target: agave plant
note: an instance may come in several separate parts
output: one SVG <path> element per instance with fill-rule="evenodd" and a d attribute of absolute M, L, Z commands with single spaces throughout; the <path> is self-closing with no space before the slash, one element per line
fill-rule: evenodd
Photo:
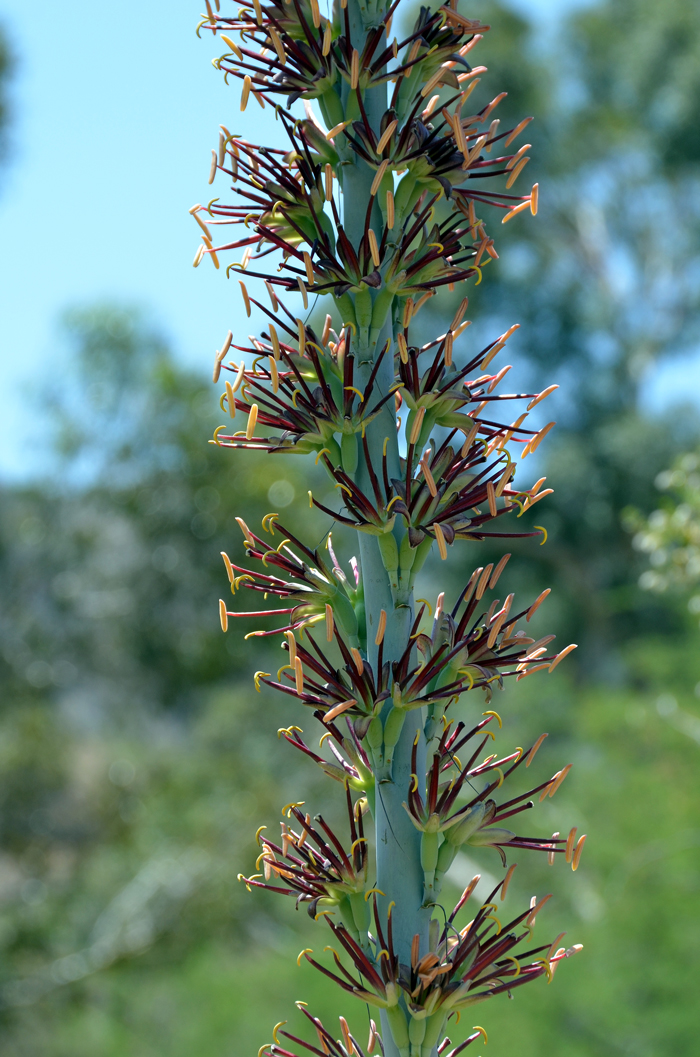
<path fill-rule="evenodd" d="M 578 867 L 585 836 L 528 836 L 514 820 L 561 786 L 570 767 L 525 779 L 546 734 L 506 754 L 488 751 L 502 717 L 488 705 L 505 680 L 553 670 L 572 649 L 552 650 L 553 636 L 530 637 L 527 624 L 549 592 L 520 604 L 498 588 L 509 556 L 476 569 L 450 603 L 413 598 L 416 581 L 430 552 L 447 561 L 452 546 L 524 536 L 547 540 L 542 526 L 521 531 L 516 519 L 550 492 L 541 479 L 527 486 L 515 485 L 516 463 L 534 452 L 554 423 L 531 429 L 527 415 L 557 387 L 537 393 L 502 393 L 499 388 L 510 367 L 491 367 L 517 324 L 479 350 L 469 344 L 468 289 L 498 255 L 485 224 L 537 211 L 538 187 L 520 196 L 512 188 L 530 158 L 517 141 L 531 118 L 502 131 L 496 112 L 504 93 L 477 108 L 470 100 L 486 68 L 472 65 L 472 53 L 488 28 L 458 12 L 458 1 L 420 10 L 412 28 L 400 41 L 391 31 L 398 0 L 337 0 L 326 14 L 317 0 L 242 0 L 226 13 L 215 0 L 198 25 L 221 49 L 214 63 L 229 84 L 241 83 L 241 106 L 271 106 L 278 120 L 280 144 L 264 148 L 222 128 L 209 177 L 232 186 L 230 205 L 219 196 L 191 210 L 203 237 L 193 264 L 242 250 L 225 272 L 238 274 L 245 310 L 267 318 L 263 333 L 236 344 L 230 331 L 215 359 L 214 383 L 224 382 L 220 405 L 230 418 L 211 440 L 220 448 L 262 450 L 276 457 L 311 456 L 327 470 L 332 498 L 308 496 L 341 532 L 357 533 L 357 557 L 343 570 L 328 532 L 324 546 L 308 547 L 271 512 L 257 534 L 239 517 L 247 558 L 242 566 L 223 556 L 234 600 L 219 604 L 223 632 L 235 616 L 261 617 L 260 636 L 279 635 L 285 661 L 277 673 L 257 672 L 254 679 L 287 695 L 291 725 L 279 733 L 344 788 L 348 825 L 341 833 L 297 804 L 286 805 L 279 839 L 260 832 L 256 872 L 240 874 L 247 887 L 292 896 L 319 924 L 325 956 L 306 949 L 300 956 L 376 1012 L 364 1050 L 341 1015 L 338 1040 L 299 1003 L 312 1035 L 305 1040 L 277 1025 L 261 1055 L 287 1057 L 305 1053 L 364 1057 L 379 1048 L 388 1057 L 453 1057 L 486 1033 L 480 1025 L 454 1046 L 445 1031 L 459 1032 L 460 1011 L 553 972 L 579 946 L 559 947 L 561 936 L 536 943 L 532 931 L 547 894 L 510 915 L 501 910 L 515 865 L 512 855 L 531 850 Z M 477 876 L 451 911 L 440 903 L 444 877 L 462 846 L 486 849 L 505 873 L 484 903 L 474 897 Z M 414 342 L 416 315 L 441 286 L 464 292 L 458 310 L 443 333 L 427 343 Z M 323 736 L 317 751 L 300 725 L 309 709 Z M 326 299 L 327 311 L 309 310 L 309 296 Z M 247 278 L 257 278 L 261 296 L 249 294 Z"/>

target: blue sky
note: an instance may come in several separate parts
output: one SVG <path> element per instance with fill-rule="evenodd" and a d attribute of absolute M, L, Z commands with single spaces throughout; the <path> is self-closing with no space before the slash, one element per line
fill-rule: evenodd
<path fill-rule="evenodd" d="M 211 149 L 216 145 L 219 121 L 255 142 L 270 141 L 274 137 L 272 112 L 252 102 L 244 116 L 238 112 L 238 90 L 226 87 L 209 60 L 219 51 L 210 39 L 198 41 L 194 33 L 200 4 L 193 0 L 178 0 L 158 6 L 122 0 L 117 4 L 65 5 L 52 0 L 36 0 L 31 4 L 6 5 L 0 17 L 18 61 L 13 88 L 12 158 L 0 185 L 0 238 L 4 260 L 0 294 L 0 477 L 17 477 L 40 466 L 40 446 L 34 440 L 41 428 L 41 407 L 33 407 L 31 394 L 52 381 L 52 365 L 57 365 L 56 322 L 64 308 L 105 298 L 142 305 L 166 334 L 180 359 L 207 375 L 213 353 L 229 328 L 253 329 L 244 320 L 236 285 L 206 263 L 194 272 L 190 264 L 199 239 L 189 206 L 212 195 L 206 183 Z M 559 15 L 571 6 L 568 0 L 520 0 L 512 5 L 524 11 Z M 674 383 L 659 377 L 658 394 Z"/>
<path fill-rule="evenodd" d="M 0 450 L 0 474 L 20 474 L 27 465 L 22 452 L 35 448 L 27 434 L 30 419 L 23 395 L 51 380 L 57 319 L 65 307 L 105 298 L 142 304 L 168 335 L 182 360 L 205 367 L 241 308 L 232 286 L 209 266 L 193 271 L 191 263 L 199 238 L 188 208 L 203 196 L 212 197 L 207 182 L 211 148 L 217 144 L 218 122 L 264 142 L 271 132 L 270 111 L 245 114 L 247 125 L 240 120 L 237 91 L 227 88 L 209 60 L 218 52 L 210 40 L 196 40 L 198 4 L 183 0 L 164 6 L 120 0 L 119 4 L 66 5 L 40 0 L 30 5 L 15 5 L 1 16 L 19 63 L 14 86 L 13 157 L 0 194 L 0 236 L 3 248 L 3 280 L 0 286 Z M 31 414 L 32 430 L 42 427 L 39 407 Z"/>

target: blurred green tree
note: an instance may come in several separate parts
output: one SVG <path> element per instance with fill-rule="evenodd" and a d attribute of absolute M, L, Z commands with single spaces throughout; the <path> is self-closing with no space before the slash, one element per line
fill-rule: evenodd
<path fill-rule="evenodd" d="M 8 100 L 8 87 L 14 64 L 13 57 L 4 29 L 0 25 L 0 164 L 4 161 L 7 153 L 8 141 L 7 137 L 10 114 L 10 106 Z"/>
<path fill-rule="evenodd" d="M 283 476 L 262 457 L 244 478 L 223 465 L 219 449 L 205 443 L 219 417 L 212 388 L 176 364 L 163 338 L 136 312 L 107 305 L 67 314 L 57 346 L 67 349 L 43 402 L 47 414 L 37 439 L 46 454 L 42 481 L 3 489 L 0 511 L 0 575 L 4 593 L 0 622 L 0 885 L 0 1018 L 5 1017 L 5 1040 L 19 1039 L 16 1012 L 73 984 L 71 1001 L 80 1001 L 95 972 L 152 949 L 151 966 L 182 958 L 208 939 L 231 944 L 244 935 L 252 910 L 240 908 L 235 878 L 253 814 L 267 816 L 281 788 L 295 799 L 295 761 L 282 760 L 256 737 L 256 711 L 262 707 L 285 723 L 284 709 L 240 684 L 236 638 L 230 653 L 223 649 L 216 602 L 221 590 L 222 548 L 235 555 L 241 535 L 234 517 L 242 500 L 261 517 L 273 507 L 282 514 L 302 485 L 292 464 Z M 276 925 L 267 928 L 274 946 Z"/>
<path fill-rule="evenodd" d="M 651 566 L 640 575 L 640 586 L 644 589 L 662 593 L 674 591 L 685 598 L 700 582 L 700 457 L 697 452 L 688 452 L 678 457 L 671 468 L 658 475 L 655 482 L 658 489 L 666 493 L 659 507 L 647 516 L 632 507 L 624 512 L 625 525 L 634 535 L 632 542 L 636 550 L 648 555 Z M 692 594 L 687 603 L 691 613 L 700 613 L 700 595 Z"/>
<path fill-rule="evenodd" d="M 252 472 L 237 475 L 222 464 L 219 450 L 205 443 L 220 417 L 212 387 L 176 365 L 163 340 L 137 313 L 111 307 L 99 307 L 67 315 L 62 331 L 68 347 L 60 389 L 52 383 L 43 403 L 50 416 L 41 438 L 45 451 L 46 478 L 38 486 L 12 490 L 3 510 L 4 574 L 7 591 L 2 623 L 9 672 L 39 687 L 71 684 L 74 696 L 89 694 L 91 711 L 103 710 L 111 719 L 156 714 L 163 709 L 185 712 L 197 705 L 197 694 L 236 671 L 237 657 L 220 649 L 216 602 L 221 589 L 219 552 L 236 544 L 241 534 L 234 518 L 244 497 L 262 516 L 273 507 L 281 513 L 304 487 L 292 465 L 283 478 L 261 457 Z"/>
<path fill-rule="evenodd" d="M 573 46 L 586 73 L 587 107 L 582 112 L 577 135 L 586 129 L 585 152 L 600 156 L 600 145 L 611 143 L 641 143 L 645 149 L 651 149 L 668 174 L 675 179 L 684 169 L 695 168 L 700 161 L 700 130 L 696 119 L 700 104 L 700 12 L 695 4 L 682 0 L 667 0 L 663 8 L 663 19 L 658 19 L 659 9 L 651 0 L 608 0 L 603 4 L 581 13 L 574 21 Z"/>
<path fill-rule="evenodd" d="M 3 29 L 0 26 L 0 143 L 4 149 L 5 144 L 4 137 L 9 118 L 7 99 L 7 86 L 13 67 L 13 57 Z"/>

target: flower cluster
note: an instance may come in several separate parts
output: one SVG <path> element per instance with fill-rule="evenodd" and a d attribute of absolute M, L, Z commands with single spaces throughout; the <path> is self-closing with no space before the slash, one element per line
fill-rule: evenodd
<path fill-rule="evenodd" d="M 439 894 L 443 878 L 461 846 L 490 847 L 499 851 L 503 866 L 507 866 L 506 849 L 521 848 L 546 852 L 551 864 L 556 853 L 563 853 L 576 871 L 585 837 L 575 844 L 577 829 L 573 827 L 566 839 L 555 834 L 550 838 L 520 836 L 498 824 L 533 807 L 530 797 L 540 792 L 540 800 L 553 796 L 568 774 L 571 764 L 525 792 L 497 804 L 492 798 L 522 763 L 528 768 L 546 735 L 542 735 L 526 753 L 520 748 L 500 759 L 495 752 L 477 764 L 477 758 L 494 733 L 486 728 L 494 717 L 500 721 L 497 713 L 491 711 L 470 731 L 464 734 L 464 723 L 460 721 L 452 731 L 453 721 L 447 722 L 426 776 L 425 796 L 421 795 L 416 762 L 417 738 L 414 743 L 411 782 L 405 807 L 413 824 L 421 833 L 421 863 L 424 873 L 425 904 L 431 904 Z M 469 746 L 470 758 L 463 766 L 456 754 L 477 738 L 478 744 Z M 474 781 L 487 775 L 484 789 L 475 793 Z M 462 795 L 466 792 L 469 797 L 465 803 Z"/>
<path fill-rule="evenodd" d="M 488 525 L 517 510 L 518 517 L 552 490 L 542 488 L 543 478 L 529 489 L 518 490 L 513 483 L 517 465 L 506 445 L 522 444 L 522 458 L 535 451 L 554 423 L 533 431 L 522 425 L 529 413 L 558 387 L 550 386 L 540 393 L 499 394 L 496 390 L 510 368 L 468 379 L 468 374 L 486 368 L 517 327 L 513 327 L 458 369 L 454 363 L 454 340 L 463 330 L 464 302 L 447 334 L 419 349 L 409 344 L 410 304 L 398 334 L 395 358 L 399 379 L 382 397 L 377 394 L 377 378 L 387 354 L 387 346 L 379 353 L 362 390 L 354 384 L 358 370 L 350 327 L 336 335 L 328 315 L 320 338 L 298 319 L 296 332 L 282 320 L 277 324 L 294 343 L 281 341 L 274 324 L 253 346 L 234 347 L 253 356 L 253 366 L 223 362 L 230 343 L 217 356 L 215 376 L 223 369 L 235 378 L 226 382 L 221 401 L 233 421 L 242 413 L 246 428 L 227 434 L 225 425 L 216 429 L 213 442 L 218 446 L 284 453 L 316 453 L 333 482 L 344 510 L 333 510 L 311 495 L 312 503 L 340 523 L 380 537 L 394 592 L 410 590 L 433 540 L 443 558 L 456 539 L 477 540 L 535 535 L 542 531 L 491 530 Z M 368 428 L 392 402 L 397 411 L 404 405 L 408 412 L 404 423 L 398 420 L 406 438 L 406 455 L 398 460 L 398 477 L 390 466 L 390 436 L 383 437 L 380 465 L 375 467 L 370 457 Z M 525 411 L 510 423 L 482 417 L 485 409 L 512 400 L 527 401 Z M 394 525 L 398 515 L 407 528 L 402 551 L 395 545 Z M 435 348 L 431 363 L 421 372 L 418 358 Z M 362 461 L 367 468 L 368 485 L 358 482 L 358 465 Z M 430 440 L 436 429 L 446 434 L 439 442 Z M 277 430 L 276 435 L 260 435 L 263 428 Z"/>
<path fill-rule="evenodd" d="M 256 673 L 256 689 L 265 684 L 316 710 L 314 714 L 328 729 L 341 714 L 359 721 L 352 727 L 357 744 L 381 771 L 391 770 L 392 754 L 408 713 L 426 709 L 425 731 L 429 742 L 435 736 L 448 708 L 471 690 L 482 688 L 490 701 L 493 685 L 502 686 L 505 677 L 523 678 L 537 671 L 552 671 L 575 648 L 574 644 L 555 654 L 547 651 L 554 635 L 534 639 L 516 625 L 521 619 L 527 623 L 549 594 L 548 588 L 525 609 L 513 612 L 513 593 L 486 606 L 484 596 L 495 589 L 510 555 L 497 564 L 475 569 L 451 612 L 443 611 L 444 593 L 438 597 L 430 634 L 420 630 L 429 603 L 423 599 L 399 656 L 392 663 L 383 659 L 383 627 L 377 634 L 378 655 L 375 668 L 366 657 L 367 641 L 360 637 L 360 616 L 365 603 L 359 579 L 352 586 L 340 567 L 328 536 L 327 544 L 333 563 L 331 572 L 317 551 L 312 553 L 295 541 L 308 560 L 304 562 L 292 552 L 288 532 L 277 548 L 270 548 L 243 523 L 248 555 L 284 571 L 293 581 L 236 566 L 224 555 L 233 591 L 246 589 L 296 602 L 294 606 L 270 610 L 231 612 L 221 600 L 222 627 L 226 630 L 230 616 L 252 617 L 285 614 L 290 622 L 281 629 L 253 631 L 251 635 L 283 634 L 288 660 L 274 677 L 265 671 Z M 327 644 L 334 643 L 340 655 L 341 664 L 317 643 L 310 627 L 324 624 Z M 273 532 L 277 520 L 268 514 L 266 527 Z"/>
<path fill-rule="evenodd" d="M 537 915 L 551 896 L 532 901 L 530 906 L 502 925 L 495 911 L 499 910 L 494 898 L 505 899 L 512 871 L 493 890 L 471 920 L 459 930 L 454 922 L 481 878 L 476 875 L 441 928 L 434 929 L 429 949 L 423 952 L 419 934 L 414 935 L 408 962 L 401 962 L 394 947 L 391 909 L 383 922 L 374 897 L 372 951 L 363 950 L 343 925 L 335 925 L 330 918 L 326 919 L 334 937 L 358 975 L 348 971 L 335 948 L 330 947 L 337 971 L 330 970 L 311 956 L 313 951 L 305 950 L 299 955 L 347 992 L 359 997 L 369 1005 L 384 1011 L 399 1052 L 429 1057 L 439 1044 L 449 1017 L 467 1008 L 545 976 L 551 980 L 559 962 L 580 950 L 580 944 L 567 948 L 558 946 L 563 934 L 540 946 L 530 946 Z"/>
<path fill-rule="evenodd" d="M 432 12 L 422 7 L 411 33 L 404 40 L 387 43 L 393 8 L 370 27 L 361 48 L 353 38 L 347 2 L 329 19 L 322 16 L 316 0 L 307 7 L 278 0 L 271 5 L 243 5 L 235 19 L 214 13 L 201 24 L 220 36 L 229 50 L 214 62 L 220 70 L 243 81 L 241 109 L 246 109 L 251 93 L 262 106 L 281 95 L 288 106 L 303 98 L 308 116 L 300 121 L 278 101 L 274 106 L 287 140 L 287 149 L 271 149 L 250 143 L 222 128 L 218 151 L 213 152 L 210 183 L 219 169 L 233 180 L 240 204 L 224 205 L 217 199 L 191 209 L 204 234 L 195 264 L 207 253 L 217 265 L 220 252 L 244 248 L 243 268 L 279 250 L 284 274 L 250 271 L 282 289 L 333 293 L 348 322 L 378 334 L 394 303 L 479 275 L 481 259 L 498 257 L 474 209 L 485 204 L 506 210 L 506 220 L 525 207 L 537 212 L 537 186 L 525 197 L 507 193 L 528 161 L 527 144 L 517 150 L 508 150 L 527 122 L 500 133 L 500 120 L 491 117 L 503 94 L 466 118 L 462 112 L 485 67 L 471 68 L 466 57 L 488 29 L 458 14 L 453 4 Z M 371 177 L 361 239 L 357 243 L 340 217 L 338 174 L 361 161 Z M 215 245 L 210 229 L 242 223 L 251 234 Z M 386 108 L 374 115 L 377 91 L 391 82 L 394 86 Z M 506 192 L 497 191 L 475 181 L 505 176 Z M 244 45 L 240 47 L 222 30 L 239 32 Z M 444 198 L 451 206 L 438 218 L 435 209 Z M 446 86 L 453 90 L 445 99 L 440 98 Z M 312 100 L 319 105 L 320 117 L 314 114 Z"/>

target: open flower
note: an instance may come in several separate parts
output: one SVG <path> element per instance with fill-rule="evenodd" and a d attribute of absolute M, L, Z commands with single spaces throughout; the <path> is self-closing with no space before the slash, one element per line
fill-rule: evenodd
<path fill-rule="evenodd" d="M 376 379 L 387 349 L 379 356 L 362 390 L 356 387 L 356 362 L 352 347 L 352 336 L 343 329 L 339 337 L 331 330 L 329 316 L 321 339 L 297 319 L 295 331 L 280 319 L 253 347 L 233 347 L 255 356 L 251 370 L 244 364 L 221 364 L 222 369 L 235 376 L 233 384 L 228 381 L 221 402 L 233 420 L 242 412 L 245 428 L 230 434 L 217 430 L 214 441 L 218 446 L 297 454 L 317 453 L 317 461 L 322 458 L 330 473 L 339 466 L 353 474 L 357 468 L 359 447 L 367 427 L 393 397 L 394 387 L 382 396 L 376 392 Z M 277 328 L 296 339 L 293 344 L 278 337 Z M 278 431 L 276 436 L 260 436 L 264 427 Z"/>
<path fill-rule="evenodd" d="M 530 489 L 519 489 L 512 483 L 517 468 L 507 445 L 523 444 L 523 458 L 536 448 L 554 423 L 534 431 L 522 425 L 530 411 L 557 387 L 552 385 L 541 393 L 500 394 L 497 390 L 509 367 L 494 374 L 478 374 L 503 347 L 515 326 L 456 369 L 452 356 L 454 341 L 464 328 L 461 322 L 465 301 L 448 333 L 420 348 L 409 345 L 411 306 L 406 307 L 404 332 L 399 332 L 397 358 L 400 380 L 381 396 L 376 385 L 388 349 L 381 350 L 361 390 L 351 327 L 334 334 L 328 316 L 321 337 L 288 314 L 296 329 L 249 297 L 277 323 L 250 347 L 234 346 L 254 357 L 252 367 L 217 362 L 217 368 L 235 376 L 220 400 L 234 421 L 242 414 L 244 427 L 229 434 L 219 427 L 213 441 L 220 446 L 288 453 L 315 452 L 335 482 L 345 513 L 313 499 L 315 505 L 344 524 L 378 536 L 389 537 L 399 514 L 408 529 L 408 540 L 399 554 L 388 537 L 382 541 L 394 591 L 409 591 L 433 540 L 443 558 L 456 539 L 481 540 L 489 536 L 518 537 L 538 535 L 542 530 L 494 532 L 486 525 L 510 513 L 520 515 L 552 491 L 541 487 L 543 479 Z M 385 444 L 380 466 L 368 459 L 367 427 L 385 412 L 390 400 L 405 404 L 409 412 L 406 421 L 407 454 L 400 462 L 401 478 L 390 476 Z M 486 409 L 512 400 L 528 401 L 525 411 L 513 422 L 481 417 Z M 367 466 L 371 491 L 357 483 L 355 476 L 361 456 Z M 436 426 L 450 431 L 440 444 L 434 444 L 430 437 Z M 419 373 L 418 358 L 434 348 L 432 362 Z"/>
<path fill-rule="evenodd" d="M 281 729 L 279 733 L 292 745 L 317 763 L 325 774 L 352 789 L 364 793 L 373 812 L 374 802 L 374 776 L 371 762 L 362 744 L 360 735 L 366 733 L 368 723 L 363 719 L 357 719 L 353 722 L 345 715 L 349 736 L 343 736 L 337 724 L 331 720 L 324 724 L 327 728 L 324 738 L 335 760 L 329 761 L 310 748 L 301 737 L 303 731 L 295 726 Z"/>
<path fill-rule="evenodd" d="M 359 1057 L 369 1057 L 382 1043 L 374 1021 L 370 1020 L 370 1030 L 368 1046 L 365 1051 L 352 1034 L 344 1017 L 339 1017 L 340 1026 L 344 1041 L 336 1040 L 324 1026 L 320 1019 L 311 1015 L 305 1007 L 306 1003 L 296 1002 L 297 1007 L 314 1028 L 318 1045 L 309 1043 L 283 1029 L 283 1024 L 277 1025 L 273 1033 L 274 1042 L 261 1048 L 259 1057 L 299 1057 L 299 1055 L 282 1046 L 279 1041 L 280 1034 L 301 1049 L 318 1057 L 319 1053 L 333 1057 L 348 1057 L 354 1053 Z"/>
<path fill-rule="evenodd" d="M 449 4 L 434 12 L 422 7 L 410 35 L 394 46 L 381 43 L 390 15 L 375 15 L 375 25 L 367 36 L 361 53 L 354 50 L 348 19 L 338 10 L 331 21 L 322 15 L 316 0 L 287 5 L 280 0 L 269 0 L 267 4 L 244 3 L 235 17 L 212 13 L 198 27 L 218 31 L 236 32 L 259 48 L 259 52 L 237 46 L 222 32 L 223 42 L 231 48 L 215 64 L 225 73 L 239 78 L 262 98 L 277 94 L 288 95 L 288 104 L 298 97 L 319 98 L 332 124 L 337 114 L 331 92 L 339 77 L 362 91 L 391 80 L 395 82 L 394 99 L 405 111 L 426 81 L 460 87 L 460 79 L 453 73 L 454 66 L 471 73 L 467 61 L 457 49 L 466 36 L 471 45 L 481 39 L 477 34 L 490 28 L 460 16 Z"/>
<path fill-rule="evenodd" d="M 487 609 L 484 594 L 494 590 L 509 555 L 496 566 L 477 567 L 452 611 L 444 612 L 442 595 L 438 600 L 430 636 L 419 630 L 426 606 L 425 602 L 408 631 L 403 655 L 391 665 L 383 661 L 383 642 L 379 644 L 379 659 L 375 668 L 367 660 L 366 642 L 360 640 L 355 607 L 361 603 L 358 580 L 353 588 L 339 566 L 329 538 L 328 547 L 333 563 L 331 570 L 317 552 L 306 551 L 282 526 L 277 526 L 286 536 L 278 547 L 265 550 L 265 542 L 242 524 L 248 555 L 284 571 L 292 580 L 242 568 L 226 560 L 234 590 L 246 589 L 296 602 L 291 607 L 253 612 L 223 614 L 227 617 L 284 614 L 288 620 L 286 627 L 250 633 L 260 635 L 284 633 L 288 662 L 280 667 L 276 677 L 262 671 L 256 674 L 256 687 L 263 683 L 310 707 L 328 731 L 335 731 L 334 720 L 342 714 L 353 721 L 351 742 L 336 733 L 335 742 L 352 755 L 363 752 L 350 763 L 342 759 L 337 766 L 312 753 L 296 735 L 290 740 L 334 777 L 352 777 L 356 789 L 370 786 L 366 766 L 383 777 L 391 773 L 394 750 L 408 713 L 427 705 L 426 734 L 429 740 L 436 736 L 447 708 L 467 692 L 483 686 L 489 700 L 494 683 L 501 687 L 505 676 L 522 678 L 537 670 L 553 670 L 575 645 L 553 654 L 546 650 L 554 635 L 535 639 L 515 627 L 522 618 L 527 622 L 550 592 L 546 591 L 524 610 L 512 612 L 513 594 L 502 604 L 494 598 Z M 327 643 L 335 642 L 344 663 L 340 668 L 310 632 L 311 625 L 325 624 Z M 300 560 L 289 545 L 293 540 L 308 560 Z M 307 631 L 297 642 L 294 631 Z M 424 659 L 415 664 L 416 648 Z"/>
<path fill-rule="evenodd" d="M 317 1057 L 321 1053 L 330 1057 L 347 1057 L 353 1053 L 360 1057 L 368 1057 L 377 1051 L 385 1053 L 381 1037 L 374 1020 L 370 1019 L 369 1038 L 365 1050 L 352 1034 L 344 1017 L 339 1016 L 342 1040 L 336 1040 L 324 1026 L 320 1019 L 311 1015 L 304 1007 L 306 1003 L 296 1002 L 297 1007 L 314 1028 L 317 1043 L 310 1043 L 285 1030 L 283 1026 L 286 1022 L 276 1026 L 273 1034 L 275 1041 L 262 1048 L 259 1057 L 300 1057 L 299 1051 L 294 1052 L 279 1043 L 279 1035 L 283 1037 L 296 1047 Z M 447 1037 L 440 1044 L 438 1052 L 446 1057 L 456 1057 L 475 1041 L 485 1038 L 484 1028 L 479 1028 L 463 1042 L 446 1053 L 446 1049 L 451 1043 Z"/>
<path fill-rule="evenodd" d="M 402 656 L 392 667 L 393 680 L 392 698 L 397 708 L 410 711 L 428 704 L 427 737 L 435 737 L 445 710 L 464 693 L 481 686 L 486 689 L 488 702 L 494 684 L 502 687 L 505 676 L 522 678 L 538 670 L 553 670 L 575 647 L 574 643 L 557 653 L 549 653 L 547 647 L 554 638 L 551 634 L 534 641 L 524 630 L 515 630 L 521 618 L 527 622 L 550 593 L 547 589 L 527 608 L 513 612 L 513 594 L 509 594 L 503 604 L 496 598 L 487 606 L 483 599 L 487 590 L 493 591 L 509 556 L 507 554 L 495 568 L 493 564 L 475 569 L 451 612 L 443 611 L 443 595 L 439 595 L 431 635 L 419 631 L 426 604 L 418 613 Z M 414 647 L 424 656 L 421 663 L 415 664 Z"/>

